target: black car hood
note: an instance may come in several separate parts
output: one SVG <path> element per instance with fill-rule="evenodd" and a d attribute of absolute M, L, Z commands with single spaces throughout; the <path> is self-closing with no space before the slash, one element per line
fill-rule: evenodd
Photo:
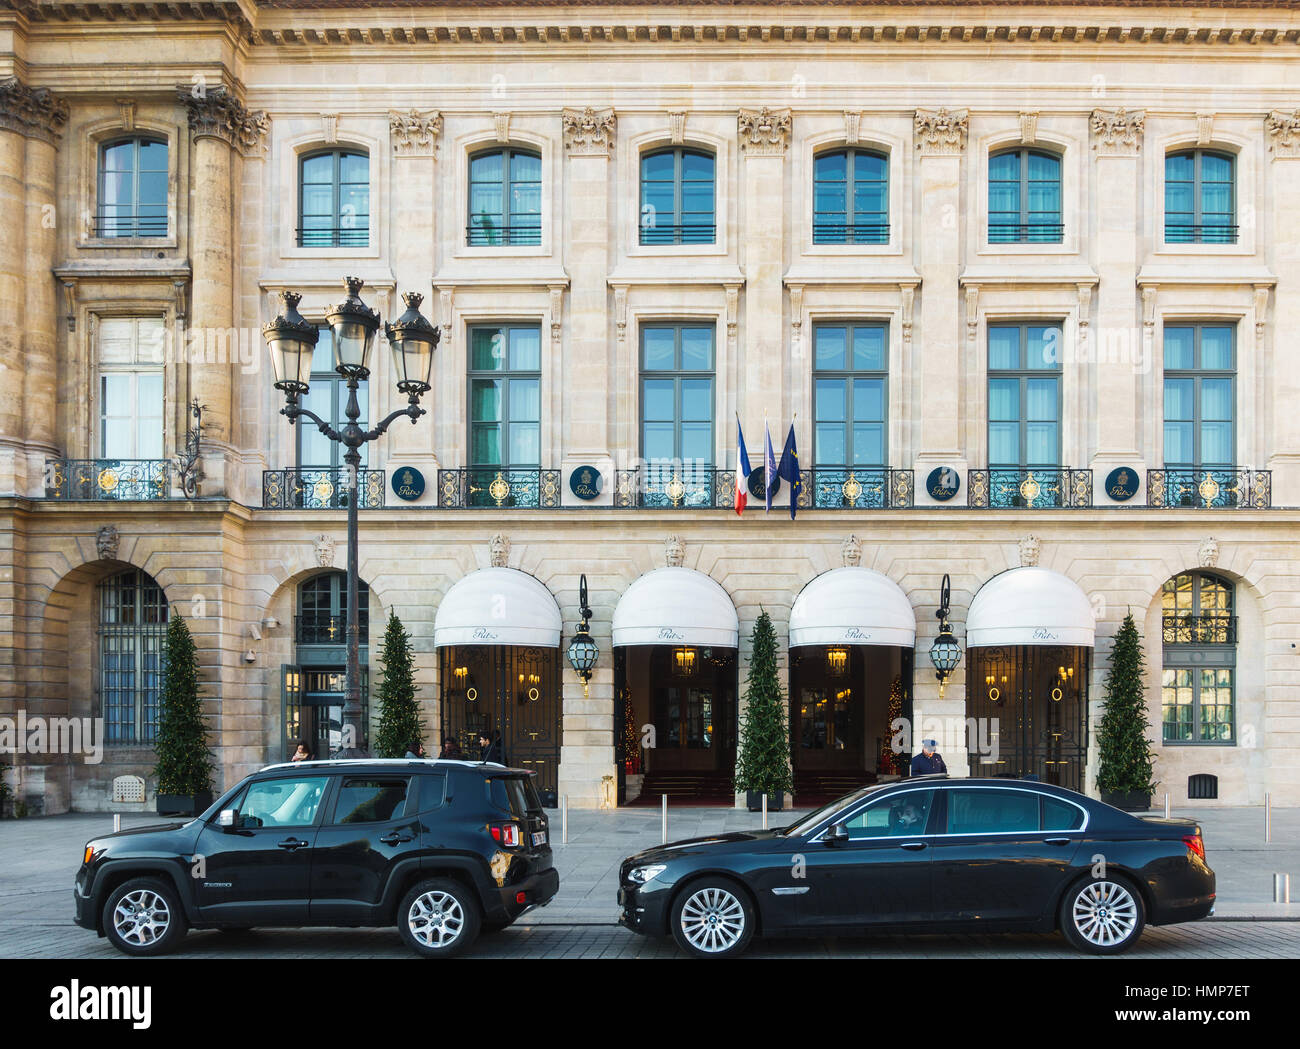
<path fill-rule="evenodd" d="M 666 862 L 676 857 L 707 852 L 727 852 L 740 845 L 749 845 L 756 842 L 769 841 L 779 836 L 779 830 L 772 829 L 747 832 L 734 832 L 710 836 L 686 839 L 652 847 L 630 857 L 626 862 L 640 864 L 656 862 Z"/>
<path fill-rule="evenodd" d="M 98 836 L 89 840 L 95 842 L 110 842 L 143 835 L 162 835 L 177 831 L 194 822 L 193 819 L 158 823 L 138 827 L 134 827 L 111 833 Z"/>

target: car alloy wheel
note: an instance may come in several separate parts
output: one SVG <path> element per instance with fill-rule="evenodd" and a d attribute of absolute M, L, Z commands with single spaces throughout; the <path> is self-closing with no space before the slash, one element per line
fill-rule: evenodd
<path fill-rule="evenodd" d="M 702 953 L 717 954 L 733 949 L 745 936 L 746 920 L 745 909 L 735 895 L 726 889 L 718 886 L 707 886 L 690 895 L 681 908 L 680 925 L 684 936 L 691 946 Z"/>
<path fill-rule="evenodd" d="M 125 893 L 114 907 L 112 919 L 114 929 L 123 942 L 132 947 L 141 948 L 152 947 L 164 938 L 171 926 L 172 915 L 165 899 L 153 889 L 141 888 Z"/>
<path fill-rule="evenodd" d="M 1138 928 L 1139 907 L 1131 892 L 1123 885 L 1113 881 L 1101 880 L 1087 883 L 1076 894 L 1072 907 L 1072 919 L 1079 934 L 1088 944 L 1100 948 L 1116 948 L 1129 940 Z"/>
<path fill-rule="evenodd" d="M 421 946 L 431 949 L 446 949 L 460 936 L 465 926 L 465 914 L 461 903 L 451 894 L 441 890 L 432 890 L 423 893 L 414 899 L 408 909 L 408 924 L 412 936 Z"/>

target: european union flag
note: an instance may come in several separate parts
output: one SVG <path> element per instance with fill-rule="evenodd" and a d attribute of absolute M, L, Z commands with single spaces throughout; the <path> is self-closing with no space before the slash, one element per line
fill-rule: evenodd
<path fill-rule="evenodd" d="M 783 450 L 779 464 L 776 471 L 777 476 L 787 481 L 790 489 L 790 499 L 789 508 L 791 519 L 795 519 L 798 500 L 802 490 L 801 476 L 796 446 L 796 441 L 794 427 L 792 422 Z"/>

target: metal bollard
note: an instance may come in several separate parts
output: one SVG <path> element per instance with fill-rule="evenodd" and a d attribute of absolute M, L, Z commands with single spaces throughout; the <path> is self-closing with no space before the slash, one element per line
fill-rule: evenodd
<path fill-rule="evenodd" d="M 667 845 L 668 839 L 668 796 L 666 793 L 661 795 L 662 819 L 662 843 Z"/>
<path fill-rule="evenodd" d="M 1289 874 L 1285 873 L 1274 873 L 1273 878 L 1273 902 L 1278 903 L 1290 903 L 1289 878 Z"/>
<path fill-rule="evenodd" d="M 765 792 L 762 796 L 762 829 L 768 829 L 768 796 Z"/>
<path fill-rule="evenodd" d="M 1170 796 L 1167 791 L 1164 796 L 1165 801 L 1164 808 L 1165 810 L 1164 815 L 1166 819 L 1170 818 L 1171 813 Z"/>
<path fill-rule="evenodd" d="M 115 834 L 121 831 L 121 813 L 113 813 L 113 830 Z"/>
<path fill-rule="evenodd" d="M 1271 814 L 1271 794 L 1266 791 L 1265 798 L 1265 843 L 1272 843 Z"/>
<path fill-rule="evenodd" d="M 568 844 L 568 822 L 567 795 L 561 797 L 562 844 Z"/>

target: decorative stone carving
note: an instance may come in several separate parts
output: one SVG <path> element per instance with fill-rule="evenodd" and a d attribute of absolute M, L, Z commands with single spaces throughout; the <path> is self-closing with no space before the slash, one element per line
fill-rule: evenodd
<path fill-rule="evenodd" d="M 1036 135 L 1039 113 L 1026 111 L 1019 114 L 1021 141 L 1022 145 L 1033 145 L 1036 141 Z"/>
<path fill-rule="evenodd" d="M 666 562 L 669 567 L 681 567 L 684 561 L 685 553 L 684 541 L 679 535 L 671 534 L 666 538 L 665 549 Z"/>
<path fill-rule="evenodd" d="M 68 118 L 69 109 L 67 103 L 59 99 L 47 88 L 27 88 L 15 75 L 0 81 L 0 129 L 14 131 L 27 137 L 36 138 L 51 144 L 57 144 Z"/>
<path fill-rule="evenodd" d="M 1020 567 L 1030 567 L 1038 565 L 1041 547 L 1040 539 L 1031 534 L 1023 537 L 1018 541 Z"/>
<path fill-rule="evenodd" d="M 1300 108 L 1290 113 L 1278 110 L 1272 111 L 1265 120 L 1265 129 L 1270 141 L 1270 148 L 1276 158 L 1293 158 L 1300 157 Z"/>
<path fill-rule="evenodd" d="M 116 103 L 119 107 L 121 125 L 123 130 L 128 131 L 133 131 L 135 126 L 135 116 L 136 104 L 133 100 L 125 99 L 117 99 Z"/>
<path fill-rule="evenodd" d="M 1078 304 L 1078 337 L 1081 348 L 1087 345 L 1089 333 L 1092 292 L 1092 285 L 1088 283 L 1078 283 L 1077 288 Z"/>
<path fill-rule="evenodd" d="M 1198 563 L 1201 568 L 1218 568 L 1220 552 L 1217 541 L 1212 537 L 1207 537 L 1200 546 L 1198 553 Z"/>
<path fill-rule="evenodd" d="M 1215 115 L 1211 113 L 1196 113 L 1197 129 L 1197 145 L 1202 146 L 1208 145 L 1213 141 Z"/>
<path fill-rule="evenodd" d="M 851 146 L 857 145 L 859 141 L 861 113 L 845 111 L 843 115 L 845 123 L 845 138 L 846 144 Z"/>
<path fill-rule="evenodd" d="M 847 567 L 859 567 L 862 559 L 862 551 L 860 542 L 855 535 L 850 534 L 842 543 L 840 549 L 842 564 Z"/>
<path fill-rule="evenodd" d="M 266 148 L 266 140 L 270 127 L 270 117 L 263 111 L 249 111 L 227 88 L 221 87 L 203 90 L 196 98 L 194 89 L 182 86 L 178 91 L 178 101 L 187 110 L 189 127 L 194 139 L 209 137 L 221 139 L 245 154 L 260 152 Z"/>
<path fill-rule="evenodd" d="M 509 127 L 511 118 L 511 112 L 499 111 L 493 114 L 496 138 L 499 144 L 508 144 L 510 141 L 510 131 Z"/>
<path fill-rule="evenodd" d="M 562 129 L 565 148 L 571 153 L 577 155 L 609 155 L 613 147 L 616 130 L 616 120 L 613 110 L 608 108 L 598 110 L 587 106 L 584 110 L 566 109 L 562 112 Z"/>
<path fill-rule="evenodd" d="M 684 143 L 684 127 L 686 115 L 685 112 L 669 112 L 668 117 L 670 140 L 673 145 L 680 145 Z"/>
<path fill-rule="evenodd" d="M 965 286 L 965 317 L 968 341 L 973 347 L 976 341 L 978 328 L 978 302 L 980 289 L 978 285 L 971 284 Z"/>
<path fill-rule="evenodd" d="M 628 313 L 627 307 L 628 293 L 628 286 L 624 284 L 614 286 L 615 315 L 617 340 L 620 345 L 624 343 L 626 336 Z"/>
<path fill-rule="evenodd" d="M 917 147 L 923 155 L 946 155 L 959 154 L 965 150 L 968 133 L 968 111 L 941 108 L 937 110 L 916 110 L 914 117 L 914 129 Z"/>
<path fill-rule="evenodd" d="M 1270 286 L 1266 284 L 1256 284 L 1254 288 L 1254 306 L 1256 339 L 1262 339 L 1264 334 L 1267 320 L 1267 309 L 1270 290 Z"/>
<path fill-rule="evenodd" d="M 332 114 L 322 113 L 320 115 L 322 123 L 322 135 L 323 141 L 327 144 L 336 144 L 338 140 L 338 122 L 339 118 L 338 114 Z"/>
<path fill-rule="evenodd" d="M 791 345 L 792 353 L 798 355 L 801 351 L 802 315 L 804 292 L 804 284 L 793 284 L 789 286 L 791 326 Z"/>
<path fill-rule="evenodd" d="M 444 353 L 451 344 L 453 321 L 454 287 L 443 287 L 438 289 L 440 306 L 439 316 L 442 334 L 438 344 Z"/>
<path fill-rule="evenodd" d="M 902 339 L 905 344 L 911 342 L 913 330 L 914 300 L 915 296 L 915 285 L 905 284 L 900 286 L 900 318 Z"/>
<path fill-rule="evenodd" d="M 496 533 L 489 540 L 490 563 L 492 567 L 507 567 L 510 550 L 510 540 L 502 533 Z"/>
<path fill-rule="evenodd" d="M 751 156 L 784 156 L 790 140 L 792 125 L 792 116 L 790 109 L 774 110 L 762 106 L 759 110 L 741 109 L 738 116 L 738 127 L 741 149 Z"/>
<path fill-rule="evenodd" d="M 319 567 L 333 567 L 335 560 L 335 541 L 331 536 L 324 534 L 318 534 L 313 540 L 316 561 Z"/>
<path fill-rule="evenodd" d="M 103 560 L 116 560 L 118 556 L 120 537 L 116 527 L 112 525 L 103 525 L 97 530 L 96 543 L 98 557 Z"/>
<path fill-rule="evenodd" d="M 729 343 L 734 343 L 737 335 L 738 325 L 738 300 L 740 285 L 735 283 L 724 284 L 726 304 L 726 330 Z"/>
<path fill-rule="evenodd" d="M 1155 307 L 1158 290 L 1158 285 L 1152 284 L 1141 285 L 1144 330 L 1147 335 L 1153 334 L 1155 323 Z"/>
<path fill-rule="evenodd" d="M 1094 110 L 1091 116 L 1090 125 L 1094 138 L 1094 147 L 1099 153 L 1111 155 L 1136 155 L 1139 150 L 1144 132 L 1145 112 L 1140 110 L 1129 111 L 1122 108 L 1115 110 Z"/>
<path fill-rule="evenodd" d="M 550 321 L 552 344 L 556 354 L 560 353 L 562 341 L 562 326 L 564 285 L 548 285 L 550 300 Z"/>
<path fill-rule="evenodd" d="M 436 112 L 421 113 L 413 108 L 405 113 L 393 111 L 389 112 L 390 132 L 395 155 L 402 156 L 432 155 L 442 128 L 443 119 L 440 113 Z"/>

